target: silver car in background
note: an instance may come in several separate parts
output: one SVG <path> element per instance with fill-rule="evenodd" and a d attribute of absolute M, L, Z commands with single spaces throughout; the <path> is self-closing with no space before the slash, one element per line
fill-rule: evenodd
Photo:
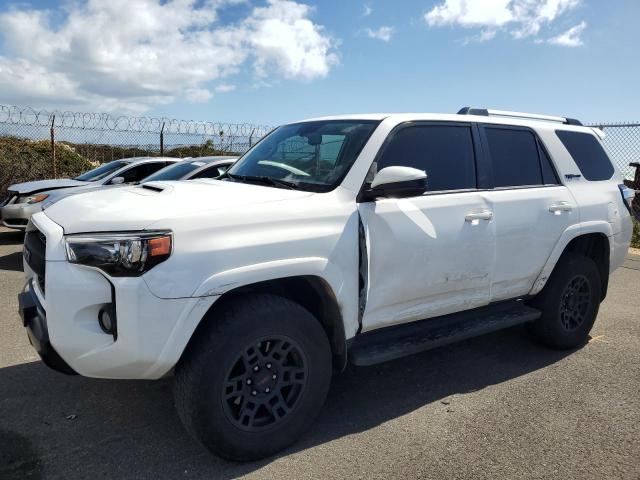
<path fill-rule="evenodd" d="M 207 157 L 202 157 L 190 158 L 166 167 L 144 179 L 141 183 L 156 181 L 188 180 L 202 178 L 215 178 L 225 173 L 226 171 L 238 158 L 234 156 L 211 156 Z"/>
<path fill-rule="evenodd" d="M 200 178 L 215 178 L 221 175 L 235 162 L 238 157 L 216 156 L 207 157 L 189 158 L 169 165 L 135 183 L 142 184 L 155 181 L 171 181 L 186 180 Z M 103 188 L 109 188 L 109 186 L 98 185 L 79 189 L 61 189 L 50 192 L 48 198 L 41 203 L 43 210 L 58 201 L 69 196 L 84 193 Z M 124 183 L 120 186 L 128 185 Z"/>
<path fill-rule="evenodd" d="M 158 157 L 134 157 L 108 162 L 84 173 L 74 179 L 56 179 L 27 182 L 11 185 L 8 189 L 8 196 L 1 204 L 0 217 L 4 226 L 15 229 L 24 230 L 31 216 L 42 210 L 43 202 L 53 196 L 64 192 L 63 194 L 76 193 L 110 185 L 135 184 L 161 169 L 180 161 L 180 158 Z"/>

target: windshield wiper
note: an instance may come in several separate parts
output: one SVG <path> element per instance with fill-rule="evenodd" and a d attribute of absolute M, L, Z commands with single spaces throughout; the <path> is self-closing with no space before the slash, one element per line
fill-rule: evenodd
<path fill-rule="evenodd" d="M 278 187 L 283 187 L 296 190 L 300 188 L 296 183 L 270 177 L 266 176 L 234 175 L 236 174 L 226 173 L 225 176 L 235 180 L 250 182 L 256 182 Z"/>

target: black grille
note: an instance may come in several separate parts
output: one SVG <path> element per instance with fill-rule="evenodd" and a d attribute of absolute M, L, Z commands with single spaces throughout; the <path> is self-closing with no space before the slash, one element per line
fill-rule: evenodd
<path fill-rule="evenodd" d="M 24 256 L 27 263 L 37 276 L 36 279 L 40 288 L 43 293 L 45 292 L 46 250 L 46 236 L 37 230 L 26 232 L 24 243 Z"/>

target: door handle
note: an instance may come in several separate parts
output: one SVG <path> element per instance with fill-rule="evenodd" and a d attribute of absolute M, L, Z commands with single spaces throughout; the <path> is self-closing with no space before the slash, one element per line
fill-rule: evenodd
<path fill-rule="evenodd" d="M 475 211 L 472 211 L 466 214 L 465 221 L 468 222 L 477 223 L 478 220 L 483 220 L 490 221 L 493 217 L 493 212 L 489 210 L 479 210 Z"/>
<path fill-rule="evenodd" d="M 567 202 L 558 202 L 560 203 L 553 204 L 549 206 L 549 212 L 553 213 L 556 215 L 561 215 L 563 211 L 564 212 L 571 212 L 573 209 L 573 205 Z"/>

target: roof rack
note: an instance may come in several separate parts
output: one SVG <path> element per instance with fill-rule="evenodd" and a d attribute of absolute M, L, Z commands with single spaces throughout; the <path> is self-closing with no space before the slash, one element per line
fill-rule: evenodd
<path fill-rule="evenodd" d="M 466 107 L 461 108 L 456 114 L 463 115 L 494 116 L 499 117 L 520 118 L 556 122 L 569 125 L 583 126 L 583 124 L 577 119 L 555 116 L 544 115 L 510 111 L 506 111 L 490 109 Z"/>

